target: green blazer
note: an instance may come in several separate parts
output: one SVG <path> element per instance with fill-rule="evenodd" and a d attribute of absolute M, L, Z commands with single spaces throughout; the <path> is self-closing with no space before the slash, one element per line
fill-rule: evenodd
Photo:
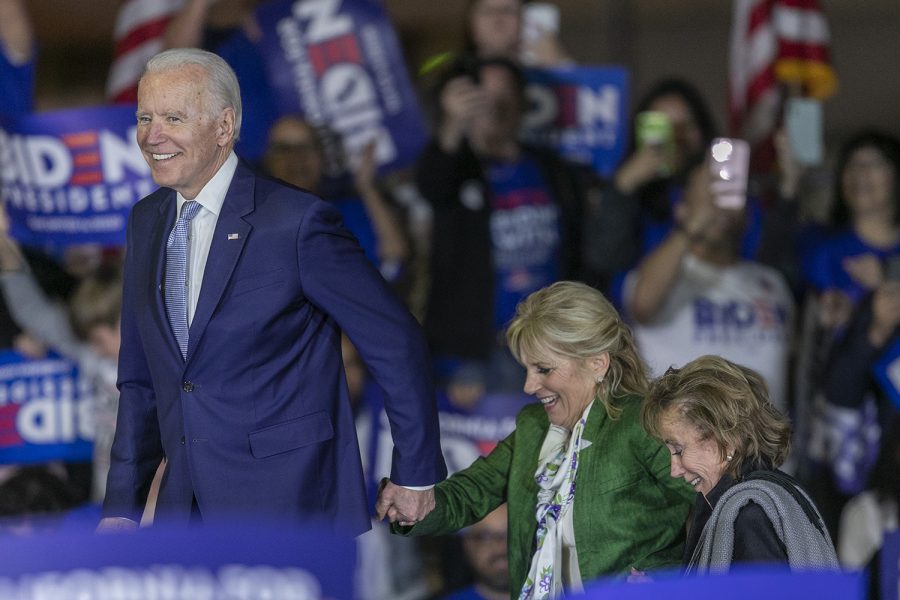
<path fill-rule="evenodd" d="M 583 436 L 591 444 L 580 452 L 573 515 L 577 553 L 582 580 L 587 581 L 605 575 L 627 575 L 632 567 L 642 571 L 677 566 L 681 563 L 685 521 L 696 494 L 684 481 L 670 477 L 670 456 L 664 445 L 648 436 L 639 425 L 640 397 L 630 396 L 617 400 L 623 412 L 617 419 L 611 420 L 598 402 L 590 412 Z M 516 429 L 489 454 L 436 486 L 436 507 L 424 520 L 412 527 L 395 527 L 395 531 L 407 535 L 437 535 L 453 532 L 478 521 L 504 502 L 508 503 L 508 549 L 511 597 L 517 599 L 531 563 L 537 526 L 535 512 L 538 489 L 534 479 L 541 447 L 549 427 L 548 417 L 541 404 L 529 404 L 517 416 Z"/>

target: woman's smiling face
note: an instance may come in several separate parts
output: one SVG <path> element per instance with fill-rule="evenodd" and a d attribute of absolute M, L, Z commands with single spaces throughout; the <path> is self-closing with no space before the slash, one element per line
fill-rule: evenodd
<path fill-rule="evenodd" d="M 561 426 L 571 430 L 595 396 L 598 377 L 605 375 L 608 365 L 608 355 L 589 359 L 576 359 L 563 356 L 550 352 L 540 352 L 533 355 L 523 352 L 521 357 L 522 363 L 526 368 L 525 393 L 535 396 L 543 405 L 552 424 Z"/>
<path fill-rule="evenodd" d="M 722 458 L 718 443 L 711 437 L 703 438 L 698 428 L 684 418 L 676 407 L 671 407 L 662 414 L 660 425 L 664 440 L 671 454 L 671 476 L 675 478 L 683 478 L 697 491 L 706 496 L 717 484 L 726 470 L 728 462 Z"/>

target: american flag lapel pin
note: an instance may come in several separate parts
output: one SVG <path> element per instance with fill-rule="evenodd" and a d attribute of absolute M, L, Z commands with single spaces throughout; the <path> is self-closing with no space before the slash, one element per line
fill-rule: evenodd
<path fill-rule="evenodd" d="M 230 240 L 236 240 L 240 238 L 239 233 L 230 233 L 228 234 L 227 235 L 227 239 Z"/>

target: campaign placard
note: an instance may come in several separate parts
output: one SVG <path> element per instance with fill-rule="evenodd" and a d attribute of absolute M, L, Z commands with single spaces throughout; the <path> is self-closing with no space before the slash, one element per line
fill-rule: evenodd
<path fill-rule="evenodd" d="M 553 69 L 528 69 L 526 93 L 528 104 L 523 126 L 523 140 L 528 143 L 553 149 L 571 161 L 591 166 L 599 175 L 610 176 L 624 156 L 628 127 L 628 72 L 625 68 L 613 66 L 579 66 Z"/>
<path fill-rule="evenodd" d="M 11 235 L 25 245 L 60 246 L 83 243 L 94 243 L 109 246 L 124 245 L 127 216 L 135 202 L 157 188 L 135 139 L 135 108 L 132 104 L 67 110 L 30 114 L 0 123 L 0 193 L 10 220 Z"/>
<path fill-rule="evenodd" d="M 263 55 L 280 114 L 301 114 L 311 123 L 334 134 L 323 138 L 326 177 L 338 178 L 345 173 L 345 156 L 351 165 L 370 141 L 375 140 L 377 165 L 387 168 L 400 168 L 411 164 L 426 142 L 424 123 L 395 32 L 381 2 L 377 0 L 281 0 L 267 3 L 256 11 L 263 34 L 259 46 Z"/>
<path fill-rule="evenodd" d="M 0 352 L 0 464 L 29 464 L 60 460 L 75 462 L 91 460 L 94 431 L 90 396 L 86 391 L 87 382 L 81 378 L 76 363 L 53 354 L 42 359 L 29 359 L 12 350 Z"/>
<path fill-rule="evenodd" d="M 356 550 L 353 538 L 311 525 L 302 527 L 288 524 L 250 524 L 237 522 L 229 527 L 206 524 L 201 527 L 170 529 L 156 527 L 126 535 L 104 535 L 67 531 L 21 539 L 5 538 L 0 553 L 0 597 L 20 600 L 106 598 L 153 600 L 245 600 L 269 598 L 283 600 L 351 600 L 358 596 L 353 592 Z"/>

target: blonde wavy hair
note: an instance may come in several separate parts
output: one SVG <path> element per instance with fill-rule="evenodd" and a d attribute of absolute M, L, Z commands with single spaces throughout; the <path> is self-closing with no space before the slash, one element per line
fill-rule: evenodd
<path fill-rule="evenodd" d="M 661 424 L 665 414 L 674 408 L 687 423 L 696 427 L 703 439 L 715 439 L 723 462 L 730 450 L 732 455 L 728 463 L 728 471 L 733 475 L 739 474 L 744 463 L 777 468 L 783 464 L 789 452 L 791 430 L 789 422 L 772 404 L 765 381 L 760 373 L 717 356 L 707 355 L 693 360 L 680 369 L 672 368 L 652 383 L 642 408 L 641 418 L 644 429 L 652 436 L 662 440 Z"/>
<path fill-rule="evenodd" d="M 629 394 L 645 395 L 647 388 L 647 369 L 636 349 L 631 331 L 608 300 L 596 289 L 578 282 L 561 281 L 533 293 L 517 305 L 516 314 L 507 329 L 506 336 L 510 351 L 521 364 L 523 354 L 533 357 L 545 357 L 552 354 L 582 361 L 605 353 L 609 355 L 609 368 L 603 380 L 596 384 L 595 399 L 601 403 L 611 418 L 617 418 L 621 411 L 614 403 L 614 399 Z"/>

